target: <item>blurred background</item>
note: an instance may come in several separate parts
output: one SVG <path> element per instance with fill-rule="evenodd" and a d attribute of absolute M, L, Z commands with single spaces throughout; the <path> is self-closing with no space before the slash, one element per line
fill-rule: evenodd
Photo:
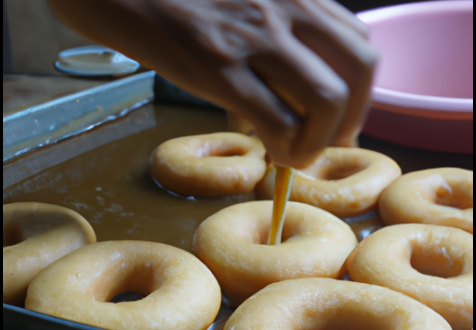
<path fill-rule="evenodd" d="M 93 44 L 92 42 L 74 32 L 59 21 L 51 11 L 46 0 L 3 0 L 3 73 L 31 74 L 60 75 L 53 67 L 53 63 L 60 51 L 71 48 Z M 404 0 L 337 0 L 352 11 L 356 12 L 384 6 L 418 1 Z"/>

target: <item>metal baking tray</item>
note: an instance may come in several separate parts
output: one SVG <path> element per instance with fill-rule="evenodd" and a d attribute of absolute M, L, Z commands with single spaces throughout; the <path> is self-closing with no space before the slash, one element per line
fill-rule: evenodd
<path fill-rule="evenodd" d="M 16 112 L 3 117 L 3 162 L 7 161 L 40 147 L 52 144 L 90 129 L 105 122 L 116 118 L 153 100 L 153 94 L 154 72 L 148 72 L 109 83 L 77 93 Z"/>
<path fill-rule="evenodd" d="M 130 176 L 129 188 L 136 180 L 154 203 L 170 204 L 169 199 L 177 198 L 161 190 L 148 180 L 146 168 L 151 151 L 162 141 L 177 135 L 206 133 L 226 129 L 226 116 L 223 111 L 182 92 L 156 76 L 152 71 L 113 82 L 33 107 L 4 117 L 3 192 L 4 203 L 29 200 L 62 204 L 81 213 L 94 225 L 99 240 L 118 239 L 148 239 L 148 230 L 139 231 L 140 226 L 153 226 L 155 221 L 149 215 L 133 209 L 125 215 L 120 205 L 112 203 L 99 212 L 86 210 L 90 204 L 77 195 L 71 200 L 60 200 L 66 190 L 69 195 L 74 194 L 76 185 L 89 180 L 99 184 L 110 168 L 121 162 L 122 152 L 114 147 L 122 143 L 129 148 L 128 155 L 138 160 L 132 164 L 133 171 L 140 172 L 137 176 L 124 172 L 124 176 Z M 31 311 L 3 303 L 3 325 L 8 329 L 79 329 L 88 330 L 97 328 Z M 178 215 L 176 221 L 168 226 L 185 226 L 190 231 L 208 216 L 224 206 L 240 202 L 250 196 L 233 196 L 225 199 L 206 201 L 195 219 L 187 214 Z M 184 102 L 198 107 L 163 106 L 152 103 L 158 83 L 162 92 L 167 89 L 167 93 L 159 96 L 166 103 L 174 103 L 185 96 Z M 190 250 L 192 238 L 188 234 L 189 238 L 167 242 L 167 237 L 154 237 L 150 240 L 163 241 Z M 224 306 L 210 330 L 217 330 L 222 328 L 231 311 Z M 94 191 L 107 199 L 107 185 L 114 185 L 112 179 L 102 185 L 103 191 Z M 130 227 L 121 227 L 121 223 L 110 223 L 115 216 L 120 220 L 129 221 Z M 197 204 L 193 200 L 182 199 L 176 202 L 175 207 L 180 209 L 184 203 Z M 210 118 L 202 125 L 197 125 L 197 121 L 205 112 Z M 104 159 L 103 166 L 98 165 L 97 153 L 98 149 Z M 108 228 L 118 225 L 117 234 L 110 235 Z M 177 211 L 171 207 L 163 206 L 166 215 Z M 142 146 L 137 147 L 127 142 L 133 138 Z M 93 218 L 104 213 L 106 220 Z M 64 191 L 55 195 L 56 189 Z M 96 169 L 98 174 L 90 176 Z M 32 197 L 35 192 L 40 196 Z M 129 163 L 123 166 L 126 170 Z M 169 131 L 162 127 L 170 127 Z M 87 199 L 88 194 L 82 196 Z"/>
<path fill-rule="evenodd" d="M 190 233 L 208 216 L 225 206 L 255 198 L 251 195 L 233 196 L 228 198 L 200 200 L 199 207 L 188 213 L 187 207 L 198 204 L 196 200 L 180 199 L 159 189 L 148 176 L 148 158 L 155 147 L 163 141 L 177 136 L 208 133 L 227 129 L 226 113 L 217 107 L 183 92 L 151 72 L 147 72 L 116 81 L 24 110 L 4 118 L 3 203 L 28 200 L 56 203 L 76 210 L 92 223 L 98 235 L 98 241 L 120 238 L 154 240 L 190 250 L 192 238 Z M 473 169 L 473 156 L 431 152 L 394 145 L 368 137 L 361 136 L 361 146 L 384 153 L 396 160 L 406 172 L 432 167 L 452 166 Z M 77 329 L 90 330 L 96 328 L 3 304 L 3 325 L 8 329 Z M 363 226 L 362 235 L 366 236 L 378 227 L 377 214 L 361 219 L 347 219 L 348 223 L 356 222 L 357 226 Z M 143 204 L 122 206 L 114 202 L 114 194 L 138 194 Z M 231 312 L 224 304 L 216 321 L 209 330 L 220 330 Z M 188 231 L 187 237 L 169 237 L 166 230 L 178 227 Z M 157 215 L 153 208 L 160 209 L 162 233 L 154 233 L 158 226 L 152 218 Z M 100 210 L 91 206 L 91 200 L 105 204 Z M 102 177 L 107 175 L 115 175 L 116 183 Z M 117 228 L 118 234 L 110 232 L 108 228 Z"/>

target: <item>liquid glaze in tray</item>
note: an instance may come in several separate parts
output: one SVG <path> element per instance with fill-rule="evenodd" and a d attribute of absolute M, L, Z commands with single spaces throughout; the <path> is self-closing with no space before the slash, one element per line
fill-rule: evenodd
<path fill-rule="evenodd" d="M 194 232 L 200 223 L 212 214 L 229 205 L 254 199 L 254 193 L 221 198 L 197 200 L 190 198 L 173 196 L 159 188 L 150 177 L 148 170 L 149 158 L 155 148 L 162 142 L 177 136 L 211 133 L 226 130 L 226 116 L 224 111 L 160 106 L 149 104 L 120 119 L 59 143 L 41 149 L 4 165 L 4 180 L 3 203 L 27 201 L 50 203 L 65 206 L 82 214 L 92 225 L 99 241 L 116 240 L 143 240 L 160 242 L 191 251 Z M 87 327 L 4 304 L 4 324 L 20 329 L 41 324 L 52 324 L 59 329 L 92 329 Z M 220 322 L 229 315 L 230 311 L 223 307 L 216 324 L 210 329 L 218 329 Z"/>
<path fill-rule="evenodd" d="M 116 240 L 143 240 L 161 242 L 192 252 L 192 242 L 194 233 L 202 221 L 219 210 L 230 205 L 254 199 L 254 193 L 220 198 L 197 199 L 174 196 L 162 190 L 153 181 L 148 172 L 149 157 L 159 144 L 174 137 L 223 131 L 227 130 L 226 117 L 224 111 L 160 106 L 149 104 L 120 119 L 65 141 L 42 149 L 4 165 L 4 183 L 3 204 L 24 201 L 32 201 L 62 205 L 80 213 L 90 222 L 96 232 L 99 241 Z M 28 315 L 32 321 L 51 322 L 62 325 L 64 329 L 91 329 L 54 318 L 41 316 L 37 313 L 4 305 L 4 314 L 7 310 L 7 322 Z M 373 217 L 351 224 L 359 236 L 365 236 L 379 227 L 378 219 Z M 219 329 L 231 311 L 224 307 L 212 329 Z"/>

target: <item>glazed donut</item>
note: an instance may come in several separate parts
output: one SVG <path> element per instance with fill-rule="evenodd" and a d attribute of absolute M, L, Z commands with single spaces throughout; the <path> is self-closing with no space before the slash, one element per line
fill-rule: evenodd
<path fill-rule="evenodd" d="M 233 314 L 225 325 L 225 330 L 247 330 L 251 329 L 270 330 L 340 330 L 344 329 L 365 330 L 452 330 L 443 318 L 430 309 L 416 301 L 400 293 L 381 287 L 366 284 L 319 278 L 307 279 L 288 280 L 270 285 L 243 303 Z"/>
<path fill-rule="evenodd" d="M 323 209 L 339 217 L 350 217 L 364 214 L 377 209 L 378 199 L 383 190 L 392 182 L 401 175 L 401 169 L 393 160 L 382 154 L 369 150 L 354 148 L 335 148 L 331 147 L 325 149 L 312 165 L 302 170 L 296 171 L 290 197 L 290 200 L 309 204 Z M 256 188 L 258 199 L 273 199 L 275 170 L 269 169 L 263 180 L 259 182 Z"/>
<path fill-rule="evenodd" d="M 386 287 L 403 293 L 421 302 L 434 310 L 445 318 L 455 330 L 468 330 L 473 328 L 473 235 L 459 229 L 434 225 L 407 224 L 388 227 L 380 230 L 366 238 L 352 253 L 347 262 L 347 267 L 351 277 L 354 281 L 368 283 Z"/>
<path fill-rule="evenodd" d="M 96 236 L 90 224 L 79 214 L 69 209 L 59 206 L 40 203 L 24 202 L 26 203 L 15 203 L 3 205 L 3 302 L 14 305 L 23 305 L 26 295 L 27 288 L 33 278 L 44 268 L 61 257 L 82 246 L 96 241 Z"/>
<path fill-rule="evenodd" d="M 247 193 L 253 190 L 256 184 L 264 175 L 266 168 L 266 164 L 264 159 L 265 149 L 261 142 L 255 137 L 250 137 L 237 133 L 215 133 L 212 134 L 182 137 L 166 141 L 153 152 L 150 163 L 150 172 L 157 183 L 167 190 L 180 195 L 199 197 L 214 197 Z"/>
<path fill-rule="evenodd" d="M 200 225 L 194 237 L 194 250 L 197 256 L 211 269 L 221 286 L 225 297 L 229 300 L 230 304 L 236 306 L 255 293 L 271 283 L 288 279 L 308 277 L 340 277 L 346 259 L 357 243 L 357 239 L 348 225 L 329 213 L 309 205 L 289 201 L 286 211 L 281 245 L 273 246 L 266 245 L 269 233 L 273 206 L 271 201 L 255 201 L 231 206 L 211 216 Z"/>
<path fill-rule="evenodd" d="M 33 280 L 28 290 L 25 307 L 31 310 L 102 328 L 118 330 L 147 330 L 151 329 L 170 330 L 203 330 L 208 328 L 218 313 L 221 303 L 221 295 L 219 285 L 209 270 L 192 254 L 174 247 L 158 243 L 139 241 L 109 241 L 86 246 L 70 254 L 48 267 Z M 136 292 L 146 296 L 142 300 L 117 303 L 110 302 L 113 297 L 123 292 Z"/>
<path fill-rule="evenodd" d="M 439 168 L 409 173 L 402 176 L 389 186 L 382 195 L 379 204 L 380 214 L 384 223 L 388 225 L 403 223 L 419 223 L 441 225 L 455 227 L 473 233 L 473 171 L 454 168 Z"/>

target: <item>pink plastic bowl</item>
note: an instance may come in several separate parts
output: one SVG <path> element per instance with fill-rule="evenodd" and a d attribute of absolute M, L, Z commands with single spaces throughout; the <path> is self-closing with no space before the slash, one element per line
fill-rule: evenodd
<path fill-rule="evenodd" d="M 381 8 L 360 13 L 358 17 L 371 28 L 371 42 L 380 50 L 382 58 L 378 68 L 372 94 L 372 109 L 363 133 L 382 139 L 409 146 L 439 151 L 473 154 L 473 1 L 432 1 Z"/>

